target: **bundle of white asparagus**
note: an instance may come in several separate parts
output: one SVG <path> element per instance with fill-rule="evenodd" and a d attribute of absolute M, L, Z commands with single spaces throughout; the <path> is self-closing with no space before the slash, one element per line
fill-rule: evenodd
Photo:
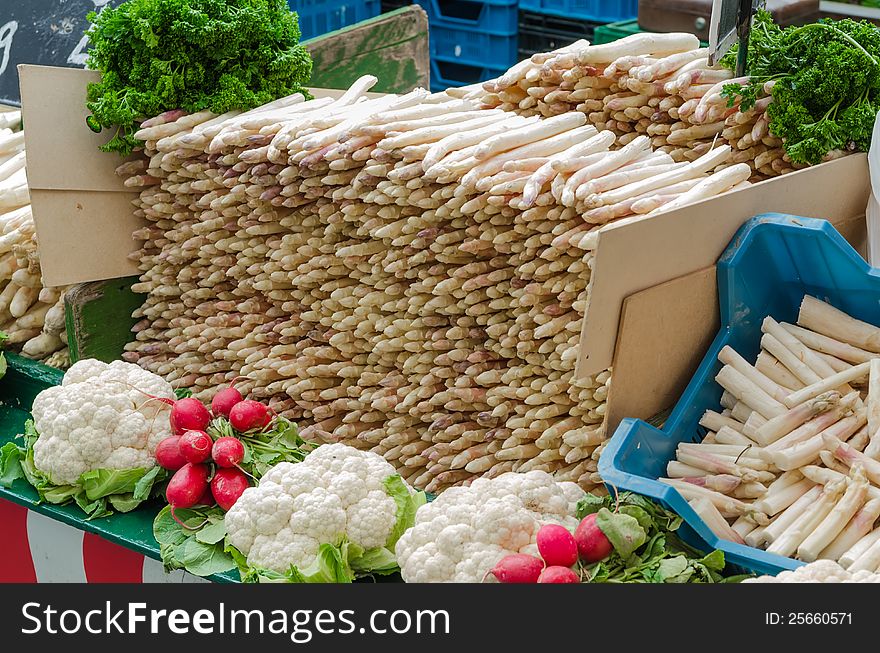
<path fill-rule="evenodd" d="M 64 289 L 43 287 L 34 224 L 29 204 L 29 195 L 25 167 L 24 133 L 21 129 L 21 115 L 19 111 L 0 112 L 0 330 L 8 335 L 3 346 L 21 351 L 24 356 L 42 361 L 57 367 L 64 367 L 70 362 L 67 350 L 63 296 Z"/>
<path fill-rule="evenodd" d="M 762 323 L 761 351 L 753 366 L 727 345 L 718 356 L 723 366 L 715 379 L 724 390 L 721 412 L 707 410 L 700 422 L 709 432 L 700 443 L 681 443 L 663 481 L 675 487 L 719 537 L 810 562 L 819 559 L 835 560 L 850 571 L 880 570 L 880 530 L 876 523 L 880 513 L 880 328 L 855 319 L 820 300 L 805 295 L 796 324 L 781 323 L 768 316 Z"/>
<path fill-rule="evenodd" d="M 164 114 L 141 127 L 148 158 L 119 168 L 128 186 L 143 189 L 135 205 L 151 225 L 134 235 L 145 243 L 135 257 L 144 273 L 134 290 L 148 294 L 126 357 L 207 399 L 222 384 L 243 375 L 251 395 L 270 399 L 273 408 L 308 425 L 305 435 L 377 451 L 398 466 L 410 484 L 433 491 L 511 470 L 540 469 L 591 488 L 597 485 L 598 446 L 605 440 L 604 416 L 611 371 L 578 383 L 573 375 L 593 256 L 586 232 L 613 218 L 645 212 L 722 192 L 745 178 L 728 172 L 707 175 L 728 153 L 721 148 L 690 167 L 671 168 L 668 158 L 651 155 L 643 141 L 612 153 L 613 134 L 597 132 L 579 112 L 544 120 L 484 109 L 472 101 L 418 90 L 406 95 L 365 99 L 376 78 L 362 78 L 338 100 L 291 97 L 243 114 Z M 577 207 L 589 202 L 603 211 L 580 217 Z"/>
<path fill-rule="evenodd" d="M 769 133 L 767 113 L 773 82 L 768 82 L 754 106 L 741 113 L 738 101 L 731 103 L 720 93 L 727 83 L 747 83 L 747 78 L 735 79 L 729 69 L 708 64 L 708 53 L 691 34 L 635 34 L 612 43 L 594 46 L 582 40 L 554 52 L 538 54 L 514 66 L 502 76 L 483 85 L 483 93 L 474 94 L 488 107 L 495 107 L 525 115 L 555 116 L 575 110 L 586 114 L 590 123 L 601 130 L 613 130 L 621 147 L 643 135 L 648 137 L 653 148 L 668 154 L 675 162 L 694 161 L 720 143 L 728 143 L 734 151 L 727 164 L 748 164 L 753 172 L 751 179 L 756 181 L 786 173 L 803 166 L 791 163 L 784 151 L 782 141 Z M 826 159 L 842 156 L 844 152 L 834 151 Z"/>

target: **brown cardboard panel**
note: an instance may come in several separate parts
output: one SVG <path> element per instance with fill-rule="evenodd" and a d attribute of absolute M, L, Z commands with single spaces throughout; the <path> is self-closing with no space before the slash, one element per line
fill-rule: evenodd
<path fill-rule="evenodd" d="M 607 404 L 608 434 L 612 434 L 624 417 L 648 418 L 674 405 L 700 363 L 720 327 L 715 265 L 630 295 L 624 301 L 613 366 L 613 376 Z"/>
<path fill-rule="evenodd" d="M 579 378 L 595 374 L 611 366 L 623 300 L 634 293 L 713 265 L 737 230 L 748 219 L 761 213 L 776 212 L 827 219 L 836 225 L 855 220 L 843 233 L 848 237 L 856 237 L 863 231 L 856 225 L 860 218 L 862 222 L 870 191 L 866 154 L 858 154 L 809 168 L 670 212 L 629 222 L 612 223 L 600 233 L 591 279 L 591 289 L 586 318 L 583 325 L 576 373 Z"/>
<path fill-rule="evenodd" d="M 85 121 L 89 113 L 85 106 L 87 84 L 100 80 L 100 74 L 94 71 L 31 65 L 20 65 L 19 70 L 26 144 L 28 182 L 31 189 L 112 191 L 130 192 L 114 171 L 122 161 L 118 155 L 101 153 L 97 149 L 112 138 L 109 130 L 97 135 L 87 128 Z"/>
<path fill-rule="evenodd" d="M 138 248 L 138 243 L 132 239 L 132 232 L 144 223 L 133 216 L 131 202 L 137 194 L 116 192 L 33 189 L 31 193 L 31 203 L 39 241 L 42 274 L 45 286 L 56 286 L 128 276 L 141 274 L 135 264 L 126 257 Z"/>

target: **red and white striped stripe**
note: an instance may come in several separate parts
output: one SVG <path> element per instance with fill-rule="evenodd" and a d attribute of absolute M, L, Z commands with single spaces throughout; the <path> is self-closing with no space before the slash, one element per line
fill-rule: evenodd
<path fill-rule="evenodd" d="M 4 555 L 0 556 L 0 582 L 79 582 L 102 583 L 208 582 L 183 571 L 166 574 L 161 563 L 90 533 L 85 532 L 19 505 L 0 499 L 0 520 Z"/>

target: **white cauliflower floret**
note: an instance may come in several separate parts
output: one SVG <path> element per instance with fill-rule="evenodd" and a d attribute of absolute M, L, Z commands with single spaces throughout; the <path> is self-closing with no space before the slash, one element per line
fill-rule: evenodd
<path fill-rule="evenodd" d="M 776 576 L 766 575 L 751 579 L 745 579 L 744 583 L 880 583 L 880 574 L 862 570 L 854 572 L 850 572 L 831 560 L 822 559 L 802 566 L 794 570 L 781 572 Z"/>
<path fill-rule="evenodd" d="M 344 538 L 366 550 L 385 546 L 397 522 L 397 504 L 385 489 L 384 481 L 397 473 L 392 466 L 375 453 L 365 452 L 340 444 L 320 446 L 299 464 L 280 463 L 267 472 L 256 487 L 248 488 L 226 515 L 227 540 L 246 556 L 249 564 L 285 573 L 293 565 L 301 569 L 314 563 L 320 544 L 336 544 Z"/>
<path fill-rule="evenodd" d="M 585 493 L 573 484 L 557 482 L 545 472 L 533 471 L 526 473 L 507 473 L 493 479 L 478 478 L 468 487 L 451 488 L 418 510 L 414 527 L 405 532 L 397 543 L 397 555 L 403 577 L 406 582 L 481 582 L 491 568 L 507 555 L 517 553 L 537 554 L 535 539 L 540 526 L 546 523 L 559 523 L 573 530 L 577 524 L 574 514 L 575 504 Z"/>
<path fill-rule="evenodd" d="M 170 407 L 146 395 L 174 398 L 173 388 L 160 377 L 129 363 L 118 361 L 108 364 L 91 359 L 76 362 L 66 373 L 61 385 L 50 388 L 38 394 L 33 403 L 32 414 L 39 437 L 34 444 L 34 461 L 37 468 L 48 476 L 51 482 L 58 485 L 75 484 L 84 472 L 96 469 L 152 468 L 155 464 L 154 453 L 159 441 L 170 436 L 169 415 Z"/>

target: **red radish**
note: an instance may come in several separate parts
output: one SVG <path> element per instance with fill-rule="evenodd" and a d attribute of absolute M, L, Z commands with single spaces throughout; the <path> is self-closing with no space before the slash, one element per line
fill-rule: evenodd
<path fill-rule="evenodd" d="M 218 466 L 222 468 L 231 468 L 236 467 L 243 461 L 245 454 L 245 449 L 243 443 L 235 437 L 226 436 L 220 438 L 214 442 L 211 453 L 211 457 Z"/>
<path fill-rule="evenodd" d="M 581 521 L 576 530 L 574 536 L 577 543 L 578 549 L 581 559 L 589 563 L 599 562 L 609 556 L 612 551 L 612 545 L 608 539 L 595 522 L 596 518 L 596 512 L 587 516 Z"/>
<path fill-rule="evenodd" d="M 568 567 L 562 566 L 547 566 L 541 573 L 537 581 L 539 583 L 552 583 L 556 584 L 563 583 L 580 583 L 580 578 L 576 573 Z"/>
<path fill-rule="evenodd" d="M 225 511 L 230 509 L 249 486 L 249 482 L 247 477 L 241 470 L 234 468 L 222 468 L 217 470 L 210 484 L 213 496 L 219 506 Z"/>
<path fill-rule="evenodd" d="M 188 462 L 195 464 L 207 461 L 211 457 L 212 441 L 208 434 L 199 430 L 187 430 L 179 439 L 179 448 L 181 456 Z"/>
<path fill-rule="evenodd" d="M 525 554 L 510 554 L 501 559 L 494 568 L 489 571 L 500 583 L 536 583 L 544 567 L 543 561 L 539 558 Z"/>
<path fill-rule="evenodd" d="M 563 526 L 556 524 L 545 524 L 538 531 L 536 540 L 539 553 L 548 566 L 558 566 L 566 568 L 576 564 L 578 557 L 578 548 L 574 536 Z"/>
<path fill-rule="evenodd" d="M 240 392 L 233 387 L 228 387 L 219 391 L 212 400 L 211 405 L 211 411 L 216 416 L 229 417 L 230 412 L 235 405 L 243 401 L 243 397 Z"/>
<path fill-rule="evenodd" d="M 196 505 L 214 506 L 216 502 L 211 491 L 210 485 L 208 485 Z"/>
<path fill-rule="evenodd" d="M 197 399 L 190 397 L 175 401 L 171 410 L 170 421 L 172 432 L 176 435 L 181 435 L 187 431 L 193 430 L 204 431 L 208 426 L 211 420 L 211 416 L 207 408 Z"/>
<path fill-rule="evenodd" d="M 166 499 L 172 507 L 172 511 L 177 508 L 189 508 L 197 505 L 208 487 L 209 465 L 188 463 L 175 472 L 168 484 L 166 490 Z"/>
<path fill-rule="evenodd" d="M 255 429 L 261 429 L 267 426 L 271 421 L 273 416 L 271 410 L 263 404 L 254 400 L 243 400 L 232 407 L 229 416 L 230 423 L 234 429 L 240 432 L 246 432 Z"/>
<path fill-rule="evenodd" d="M 179 469 L 188 462 L 181 454 L 179 446 L 180 436 L 171 436 L 162 440 L 158 445 L 155 451 L 155 457 L 158 464 L 165 469 L 175 471 Z"/>

